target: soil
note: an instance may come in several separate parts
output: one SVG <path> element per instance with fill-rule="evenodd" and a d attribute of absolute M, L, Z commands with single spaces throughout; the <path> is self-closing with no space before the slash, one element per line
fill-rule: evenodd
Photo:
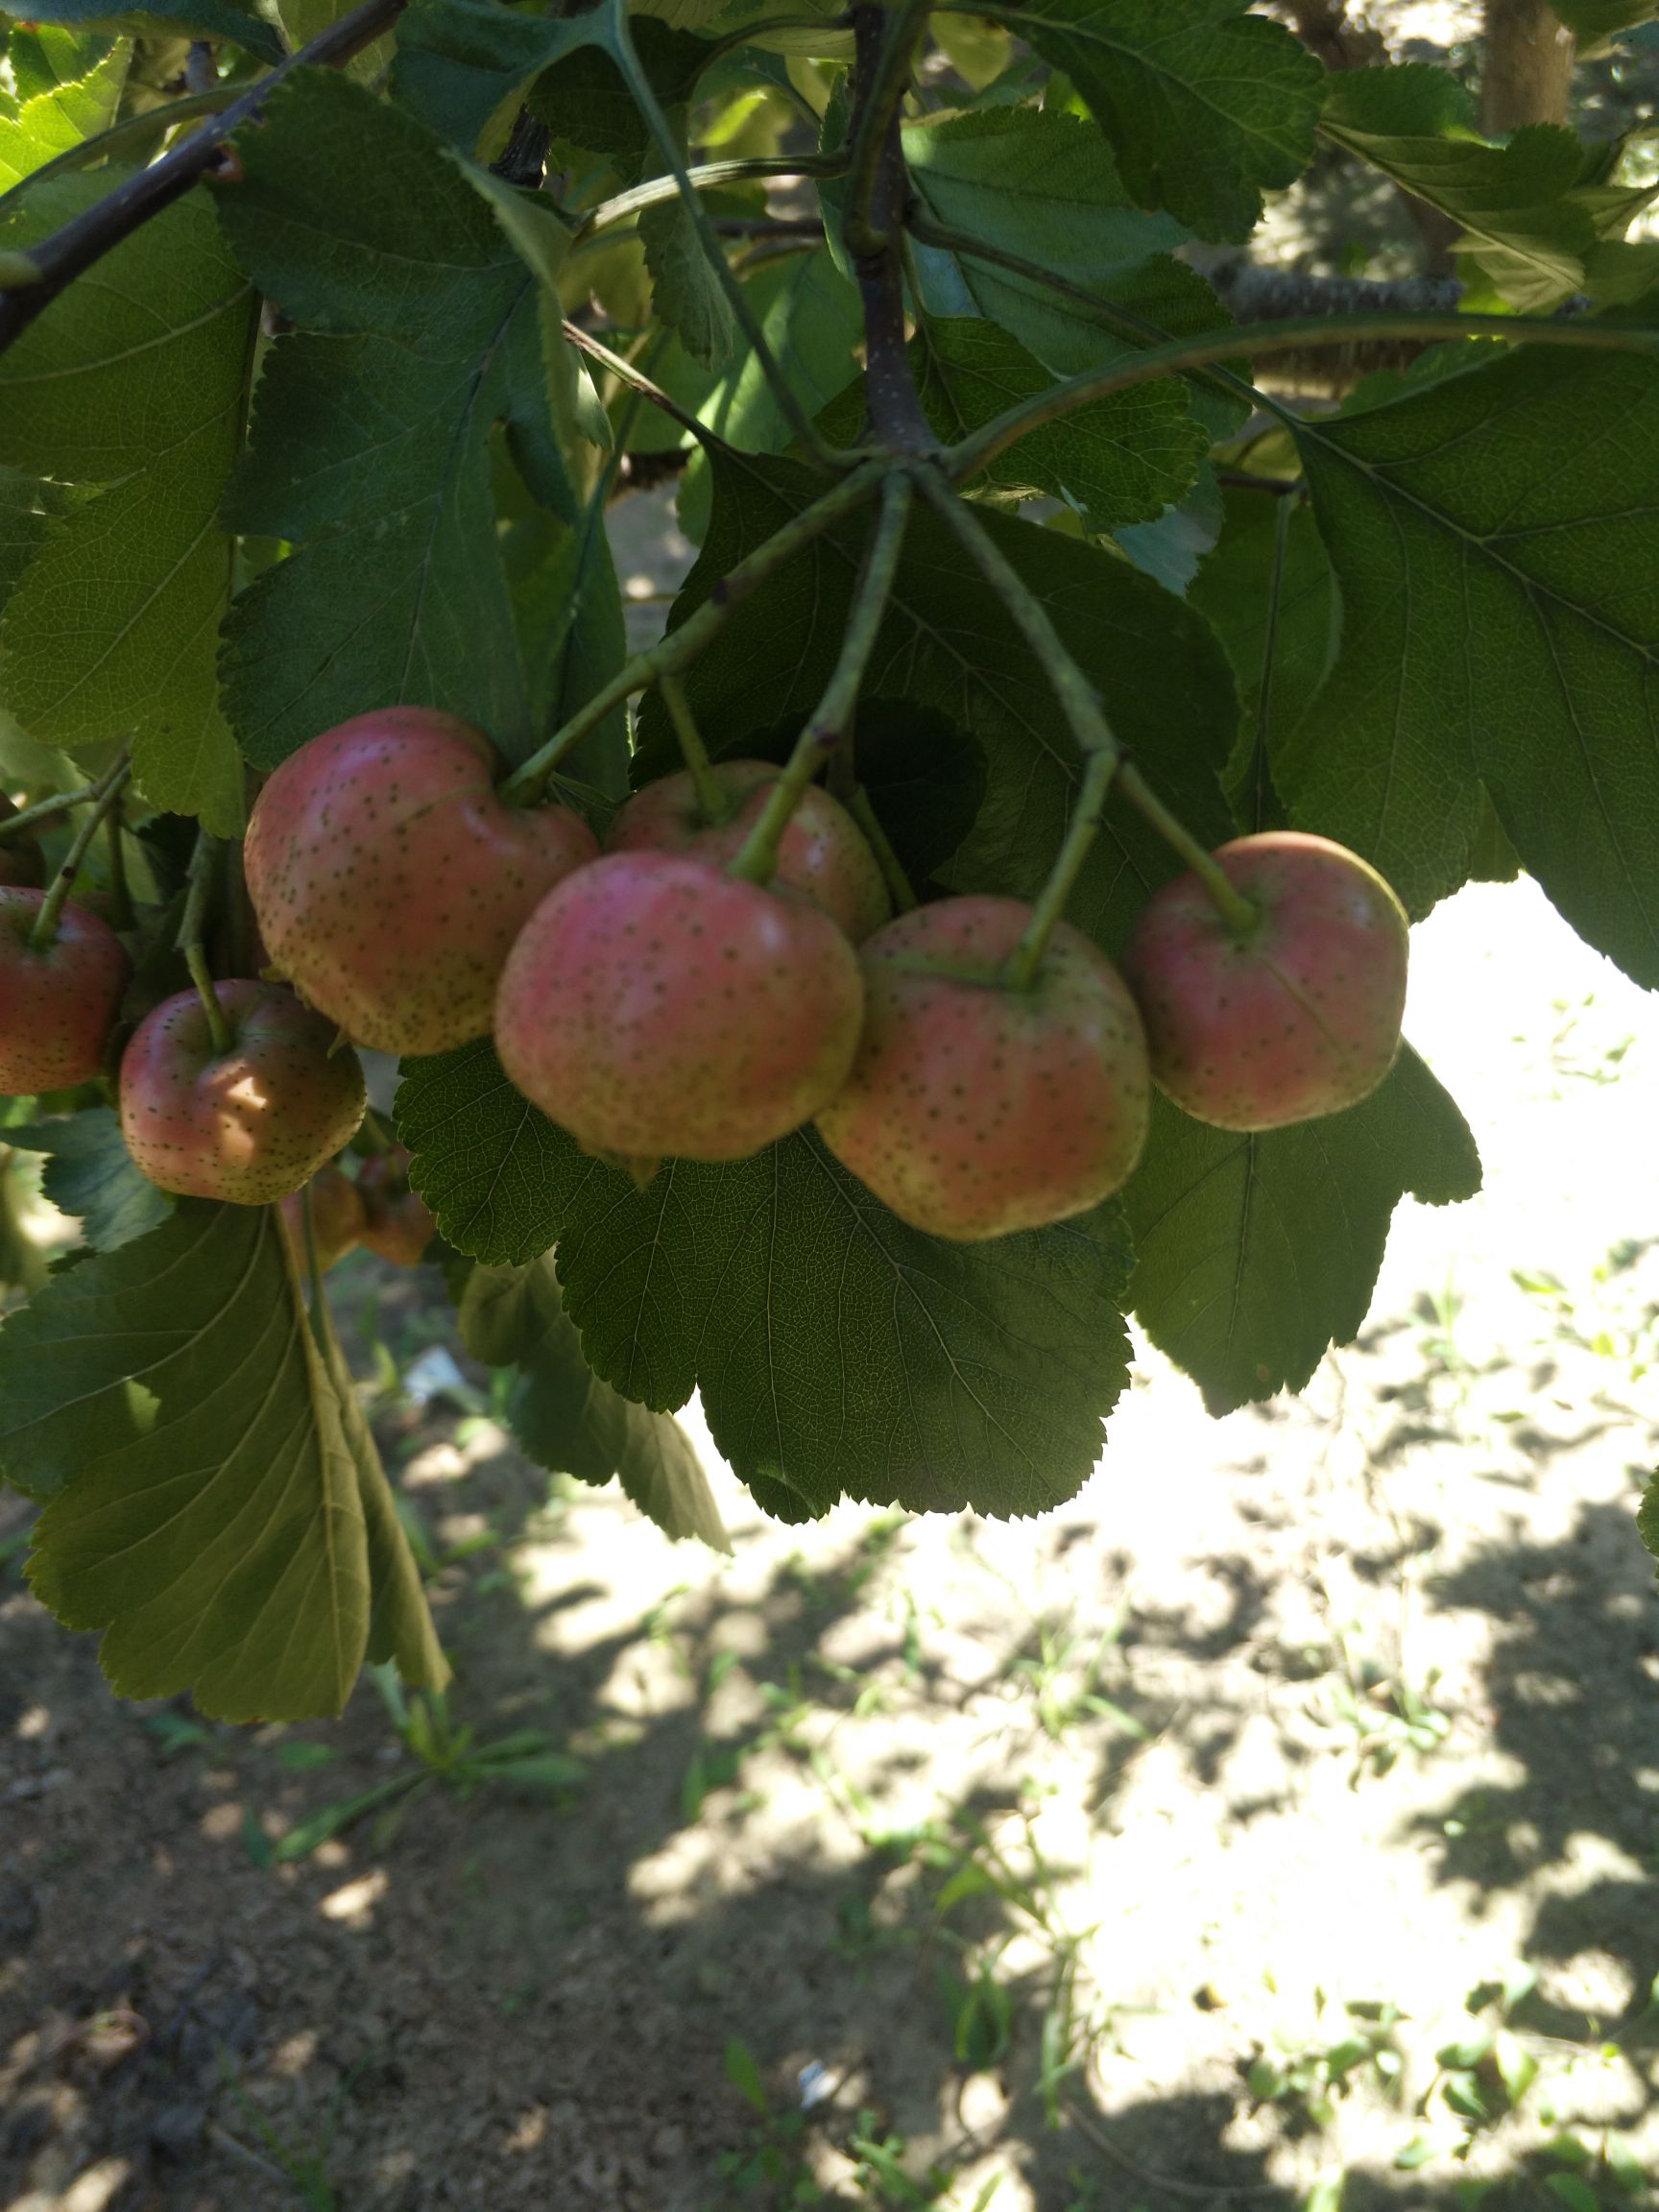
<path fill-rule="evenodd" d="M 277 2207 L 681 2212 L 815 2202 L 1028 2212 L 1238 2205 L 1382 2206 L 1596 2212 L 1659 2171 L 1652 1987 L 1659 1965 L 1659 1604 L 1633 1514 L 1659 1431 L 1659 1217 L 1652 1166 L 1659 1038 L 1650 1007 L 1523 885 L 1469 890 L 1417 930 L 1409 1033 L 1468 1112 L 1487 1162 L 1487 1191 L 1466 1209 L 1401 1209 L 1370 1322 L 1298 1399 L 1209 1422 L 1191 1386 L 1144 1346 L 1094 1479 L 1052 1519 L 1006 1526 L 842 1511 L 805 1531 L 765 1525 L 701 1439 L 733 1533 L 733 1557 L 669 1543 L 613 1494 L 547 1481 L 490 1418 L 490 1378 L 463 1360 L 460 1403 L 408 1387 L 447 1325 L 437 1280 L 354 1255 L 334 1276 L 387 1458 L 435 1554 L 434 1597 L 458 1676 L 448 1714 L 484 1742 L 534 1728 L 583 1767 L 557 1786 L 432 1783 L 289 1862 L 280 1839 L 328 1807 L 421 1769 L 369 1680 L 339 1724 L 240 1731 L 108 1695 L 92 1642 L 53 1627 L 21 1585 L 22 1503 L 0 1502 L 0 2207 L 5 2212 L 277 2212 Z"/>

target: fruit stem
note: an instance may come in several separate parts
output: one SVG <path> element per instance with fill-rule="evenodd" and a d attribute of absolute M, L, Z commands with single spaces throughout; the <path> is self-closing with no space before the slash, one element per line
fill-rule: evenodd
<path fill-rule="evenodd" d="M 856 783 L 843 801 L 873 851 L 897 913 L 904 913 L 914 909 L 919 902 L 906 873 L 882 826 L 864 786 Z"/>
<path fill-rule="evenodd" d="M 108 817 L 108 859 L 112 926 L 119 931 L 132 929 L 136 919 L 130 889 L 126 863 L 124 811 L 121 792 L 118 788 Z"/>
<path fill-rule="evenodd" d="M 1104 804 L 1119 760 L 1115 753 L 1096 751 L 1088 758 L 1077 802 L 1061 847 L 1034 907 L 1027 926 L 1005 963 L 1002 979 L 1009 989 L 1025 990 L 1033 985 L 1054 928 L 1061 918 L 1081 867 L 1101 828 Z"/>
<path fill-rule="evenodd" d="M 206 1015 L 214 1054 L 222 1056 L 229 1051 L 233 1041 L 230 1028 L 218 999 L 204 949 L 204 917 L 212 882 L 216 841 L 205 830 L 199 834 L 189 867 L 187 898 L 177 942 Z"/>
<path fill-rule="evenodd" d="M 0 842 L 90 800 L 96 796 L 100 785 L 94 781 L 68 792 L 55 793 L 17 811 L 0 823 Z"/>
<path fill-rule="evenodd" d="M 1084 755 L 1104 752 L 1116 757 L 1118 747 L 1094 686 L 1065 647 L 1048 614 L 968 505 L 933 468 L 918 468 L 914 478 L 924 495 L 969 554 L 1016 624 L 1046 678 Z"/>
<path fill-rule="evenodd" d="M 871 498 L 891 467 L 887 460 L 875 460 L 850 474 L 777 531 L 715 584 L 708 599 L 653 646 L 637 654 L 498 787 L 498 794 L 508 805 L 533 803 L 565 755 L 625 700 L 667 675 L 682 673 L 709 646 L 737 606 L 789 560 L 822 533 Z"/>
<path fill-rule="evenodd" d="M 87 852 L 107 812 L 115 803 L 131 773 L 131 759 L 125 750 L 118 760 L 91 788 L 89 811 L 67 851 L 63 862 L 46 892 L 29 939 L 33 950 L 44 951 L 56 942 L 60 915 Z"/>
<path fill-rule="evenodd" d="M 867 545 L 848 625 L 834 669 L 762 811 L 728 870 L 732 876 L 760 884 L 770 881 L 776 870 L 780 843 L 808 783 L 841 744 L 851 725 L 858 694 L 890 598 L 911 503 L 912 488 L 909 475 L 895 469 L 885 475 L 881 490 L 881 512 Z"/>
<path fill-rule="evenodd" d="M 1117 762 L 1120 751 L 1093 685 L 1065 647 L 1046 609 L 1022 579 L 969 507 L 934 469 L 917 469 L 916 481 L 928 501 L 963 545 L 998 596 L 1046 675 L 1080 748 L 1088 756 L 1104 753 Z M 1200 880 L 1230 927 L 1241 940 L 1255 930 L 1259 910 L 1238 892 L 1211 854 L 1162 802 L 1132 764 L 1122 764 L 1118 775 L 1118 787 Z"/>
<path fill-rule="evenodd" d="M 695 789 L 699 810 L 706 825 L 723 824 L 732 810 L 697 727 L 681 676 L 667 673 L 659 680 L 659 688 Z"/>
<path fill-rule="evenodd" d="M 1253 933 L 1261 918 L 1259 909 L 1237 889 L 1214 856 L 1160 800 L 1132 763 L 1125 763 L 1119 771 L 1118 786 L 1202 883 L 1222 917 L 1241 942 Z"/>

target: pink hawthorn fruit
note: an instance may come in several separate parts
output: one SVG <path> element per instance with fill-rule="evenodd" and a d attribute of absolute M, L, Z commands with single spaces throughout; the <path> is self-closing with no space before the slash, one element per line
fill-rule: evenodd
<path fill-rule="evenodd" d="M 193 989 L 163 1001 L 144 1019 L 123 1054 L 119 1082 L 121 1125 L 129 1151 L 139 1168 L 164 1190 L 240 1204 L 267 1204 L 298 1190 L 351 1139 L 368 1104 L 362 1070 L 354 1053 L 334 1046 L 334 1025 L 278 983 L 240 979 L 218 983 L 216 994 L 231 1036 L 228 1051 L 215 1051 L 206 1011 Z"/>
<path fill-rule="evenodd" d="M 450 716 L 419 708 L 394 708 L 354 718 L 311 740 L 274 772 L 254 805 L 245 848 L 248 885 L 271 959 L 305 998 L 361 1045 L 393 1053 L 436 1054 L 489 1033 L 495 983 L 515 936 L 547 891 L 598 850 L 582 818 L 562 805 L 511 810 L 494 794 L 491 747 L 481 733 Z"/>
<path fill-rule="evenodd" d="M 589 1150 L 644 1167 L 663 1155 L 721 1162 L 748 1156 L 805 1122 L 840 1087 L 856 1047 L 863 998 L 857 957 L 829 916 L 799 893 L 741 881 L 699 857 L 651 852 L 611 854 L 565 879 L 539 907 L 507 959 L 497 998 L 495 1041 L 506 1071 L 520 1091 Z"/>
<path fill-rule="evenodd" d="M 0 885 L 38 888 L 44 885 L 46 876 L 45 856 L 37 839 L 32 831 L 25 832 L 0 841 Z M 14 803 L 4 794 L 0 794 L 0 822 L 12 819 L 19 810 Z"/>
<path fill-rule="evenodd" d="M 1032 915 L 1027 904 L 1003 897 L 975 895 L 943 900 L 895 919 L 862 947 L 867 1010 L 863 1036 L 848 1082 L 817 1117 L 817 1127 L 832 1153 L 907 1224 L 937 1237 L 974 1242 L 1063 1220 L 1099 1203 L 1128 1181 L 1145 1142 L 1150 1090 L 1142 1022 L 1125 983 L 1108 959 L 1081 933 L 1063 922 L 1055 927 L 1030 986 L 1010 986 L 1003 972 Z"/>
<path fill-rule="evenodd" d="M 876 857 L 856 823 L 836 799 L 817 784 L 807 786 L 780 842 L 775 881 L 804 893 L 829 913 L 852 941 L 860 942 L 889 917 L 892 903 Z M 609 852 L 654 850 L 693 854 L 722 867 L 734 859 L 762 810 L 781 771 L 774 765 L 760 760 L 732 759 L 714 764 L 713 774 L 729 797 L 730 810 L 722 821 L 710 822 L 703 812 L 690 772 L 669 775 L 643 787 L 617 812 L 605 841 Z"/>
<path fill-rule="evenodd" d="M 408 1179 L 409 1153 L 400 1145 L 392 1152 L 368 1159 L 360 1169 L 357 1186 L 367 1214 L 359 1241 L 382 1258 L 397 1265 L 412 1266 L 420 1262 L 438 1229 L 432 1211 L 411 1187 Z"/>
<path fill-rule="evenodd" d="M 109 1040 L 131 973 L 130 956 L 106 923 L 71 900 L 60 913 L 56 941 L 39 950 L 29 942 L 45 896 L 38 889 L 0 886 L 0 1094 L 18 1095 L 54 1091 L 90 1080 L 103 1071 Z"/>
<path fill-rule="evenodd" d="M 357 1185 L 338 1166 L 329 1163 L 319 1169 L 305 1188 L 310 1192 L 313 1233 L 321 1269 L 327 1271 L 363 1238 L 367 1216 L 365 1203 Z M 287 1194 L 280 1201 L 284 1227 L 302 1273 L 308 1265 L 304 1223 L 304 1190 Z"/>
<path fill-rule="evenodd" d="M 1255 927 L 1238 937 L 1194 874 L 1182 876 L 1157 892 L 1138 919 L 1124 965 L 1145 1022 L 1153 1077 L 1177 1105 L 1199 1120 L 1235 1131 L 1262 1131 L 1334 1113 L 1366 1098 L 1386 1076 L 1399 1049 L 1407 969 L 1408 924 L 1399 901 L 1384 879 L 1358 856 L 1327 839 L 1293 831 L 1273 831 L 1233 840 L 1214 855 L 1230 881 L 1259 911 Z"/>

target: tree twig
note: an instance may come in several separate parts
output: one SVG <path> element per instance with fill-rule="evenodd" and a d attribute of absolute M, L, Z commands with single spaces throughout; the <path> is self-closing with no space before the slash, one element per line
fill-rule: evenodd
<path fill-rule="evenodd" d="M 0 352 L 10 346 L 74 279 L 144 224 L 192 188 L 219 160 L 224 144 L 236 129 L 258 115 L 271 93 L 299 66 L 342 64 L 380 36 L 399 14 L 406 0 L 362 0 L 360 4 L 277 65 L 210 121 L 147 167 L 131 176 L 105 198 L 26 251 L 32 276 L 21 286 L 0 290 Z"/>
<path fill-rule="evenodd" d="M 901 103 L 917 40 L 926 23 L 926 0 L 903 0 L 892 15 L 875 0 L 862 0 L 853 11 L 856 55 L 850 130 L 853 143 L 843 230 L 860 291 L 865 335 L 865 393 L 869 428 L 881 445 L 894 451 L 920 454 L 937 451 L 938 443 L 922 408 L 907 355 L 902 279 L 902 223 L 909 189 L 899 132 Z"/>

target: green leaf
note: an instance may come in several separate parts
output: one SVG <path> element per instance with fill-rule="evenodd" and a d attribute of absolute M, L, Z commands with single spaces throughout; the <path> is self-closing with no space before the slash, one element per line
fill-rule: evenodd
<path fill-rule="evenodd" d="M 143 1175 L 128 1153 L 114 1111 L 96 1106 L 60 1120 L 6 1129 L 5 1143 L 49 1155 L 41 1179 L 45 1197 L 63 1213 L 81 1219 L 86 1240 L 95 1250 L 108 1251 L 131 1242 L 158 1227 L 173 1211 L 173 1200 Z"/>
<path fill-rule="evenodd" d="M 1543 123 L 1519 130 L 1502 146 L 1478 136 L 1473 95 L 1448 72 L 1431 66 L 1396 64 L 1331 73 L 1321 123 L 1321 132 L 1461 225 L 1458 244 L 1503 301 L 1523 312 L 1545 313 L 1585 284 L 1587 257 L 1601 230 L 1592 212 L 1594 199 L 1576 190 L 1584 179 L 1587 153 L 1572 131 Z M 1620 230 L 1641 204 L 1639 196 L 1623 195 L 1615 220 Z"/>
<path fill-rule="evenodd" d="M 999 1516 L 1042 1511 L 1076 1490 L 1099 1455 L 1101 1420 L 1124 1385 L 1127 1349 L 1118 1308 L 1130 1260 L 1119 1212 L 1109 1206 L 1074 1224 L 982 1245 L 945 1244 L 901 1225 L 805 1132 L 731 1167 L 667 1162 L 646 1190 L 580 1153 L 571 1141 L 511 1090 L 487 1041 L 434 1061 L 407 1063 L 396 1112 L 416 1182 L 450 1243 L 492 1259 L 507 1244 L 527 1255 L 558 1243 L 559 1277 L 589 1364 L 625 1397 L 668 1411 L 699 1386 L 715 1444 L 770 1512 L 792 1520 L 822 1514 L 841 1494 L 925 1510 L 975 1509 Z"/>
<path fill-rule="evenodd" d="M 0 113 L 0 190 L 7 190 L 44 162 L 107 128 L 115 116 L 127 72 L 128 51 L 124 45 L 108 49 L 84 75 L 44 85 L 10 114 Z"/>
<path fill-rule="evenodd" d="M 1160 379 L 1079 408 L 1029 433 L 994 461 L 985 476 L 1001 491 L 1069 499 L 1102 526 L 1150 521 L 1189 491 L 1209 449 L 1210 436 L 1190 411 L 1184 387 L 1176 380 Z M 929 319 L 909 348 L 923 405 L 937 435 L 953 444 L 1014 404 L 1049 389 L 1054 379 L 1009 333 L 985 321 Z"/>
<path fill-rule="evenodd" d="M 341 1711 L 362 1660 L 370 1614 L 369 1560 L 356 1476 L 333 1391 L 310 1336 L 276 1211 L 185 1202 L 151 1235 L 60 1274 L 0 1328 L 0 1466 L 12 1484 L 48 1502 L 36 1527 L 30 1576 L 36 1593 L 67 1626 L 106 1630 L 100 1660 L 122 1695 L 165 1697 L 191 1686 L 204 1712 L 225 1719 L 294 1719 Z"/>
<path fill-rule="evenodd" d="M 1342 597 L 1341 647 L 1325 685 L 1273 749 L 1273 777 L 1294 818 L 1364 853 L 1419 915 L 1468 876 L 1485 783 L 1513 847 L 1575 929 L 1645 985 L 1659 982 L 1659 599 L 1651 558 L 1652 514 L 1659 499 L 1659 363 L 1628 355 L 1561 356 L 1525 349 L 1364 412 L 1295 426 L 1310 488 Z"/>
<path fill-rule="evenodd" d="M 283 42 L 273 25 L 234 0 L 161 0 L 157 6 L 134 10 L 106 4 L 103 0 L 29 0 L 28 19 L 35 24 L 46 24 L 79 30 L 128 31 L 137 36 L 155 36 L 159 26 L 195 37 L 226 39 L 271 64 L 283 59 Z"/>
<path fill-rule="evenodd" d="M 1588 42 L 1612 36 L 1619 32 L 1650 20 L 1659 10 L 1654 0 L 1551 0 L 1551 9 L 1560 21 L 1581 40 Z"/>
<path fill-rule="evenodd" d="M 1078 117 L 1051 109 L 994 107 L 906 126 L 902 139 L 913 190 L 931 220 L 1037 267 L 1100 300 L 1178 336 L 1226 325 L 1230 317 L 1198 273 L 1168 255 L 1191 234 L 1166 214 L 1134 207 L 1104 140 Z M 919 246 L 916 254 L 924 304 L 936 315 L 979 314 L 999 325 L 1057 374 L 1076 373 L 1129 355 L 1140 345 L 1089 303 L 976 255 Z M 1191 406 L 1215 438 L 1229 434 L 1243 421 L 1246 405 L 1195 386 Z"/>
<path fill-rule="evenodd" d="M 1473 1140 L 1453 1100 L 1407 1046 L 1384 1085 L 1369 1099 L 1341 1114 L 1262 1135 L 1236 1134 L 1201 1125 L 1159 1097 L 1148 1154 L 1122 1197 L 1138 1249 L 1132 1309 L 1153 1341 L 1198 1382 L 1213 1415 L 1305 1384 L 1331 1344 L 1354 1337 L 1367 1311 L 1394 1207 L 1407 1191 L 1436 1206 L 1467 1198 L 1479 1188 L 1479 1163 Z"/>
<path fill-rule="evenodd" d="M 676 1421 L 626 1400 L 593 1374 L 583 1355 L 579 1333 L 565 1312 L 550 1258 L 520 1268 L 475 1266 L 459 1310 L 462 1334 L 473 1356 L 491 1364 L 519 1368 L 510 1414 L 515 1434 L 526 1455 L 547 1469 L 599 1485 L 618 1478 L 627 1496 L 672 1539 L 695 1537 L 716 1550 L 730 1552 L 731 1545 L 696 1453 Z"/>
<path fill-rule="evenodd" d="M 528 497 L 516 502 L 499 541 L 530 696 L 532 719 L 539 730 L 556 729 L 621 667 L 627 656 L 625 619 L 605 520 L 603 482 L 586 507 L 569 521 Z M 628 745 L 626 713 L 619 707 L 565 758 L 565 773 L 611 797 L 620 798 L 628 789 Z"/>
<path fill-rule="evenodd" d="M 1022 7 L 989 10 L 993 19 L 1008 23 L 1055 67 L 1066 72 L 1113 145 L 1126 184 L 1142 207 L 1163 207 L 1205 239 L 1243 240 L 1262 215 L 1262 191 L 1289 186 L 1310 159 L 1325 71 L 1289 30 L 1247 11 L 1248 0 L 1028 0 Z"/>
<path fill-rule="evenodd" d="M 1079 760 L 1044 669 L 1026 647 L 998 598 L 967 564 L 954 537 L 920 503 L 909 523 L 887 615 L 874 649 L 863 697 L 881 716 L 858 740 L 878 805 L 883 724 L 902 723 L 901 705 L 924 709 L 971 733 L 986 762 L 984 796 L 972 830 L 938 878 L 947 887 L 1035 895 L 1064 832 L 1079 776 Z M 1237 700 L 1219 649 L 1204 621 L 1123 561 L 1051 530 L 981 509 L 982 523 L 1045 605 L 1064 640 L 1098 686 L 1113 726 L 1161 793 L 1206 842 L 1218 842 L 1231 829 L 1216 779 L 1237 729 Z M 869 519 L 859 518 L 823 537 L 737 611 L 689 673 L 686 687 L 707 741 L 717 756 L 746 753 L 812 710 L 839 650 Z M 672 613 L 676 623 L 700 604 L 733 565 L 815 494 L 818 481 L 790 462 L 715 454 L 715 510 L 702 555 Z M 1178 865 L 1129 807 L 1115 802 L 1073 892 L 1070 915 L 1110 949 L 1120 943 L 1146 895 Z M 673 740 L 654 696 L 640 713 L 641 771 L 660 772 L 673 757 Z"/>
<path fill-rule="evenodd" d="M 558 149 L 610 157 L 631 178 L 637 175 L 651 147 L 649 131 L 612 57 L 599 46 L 589 45 L 568 54 L 540 74 L 525 99 L 532 114 L 548 129 Z M 710 54 L 708 42 L 648 17 L 637 17 L 630 26 L 637 55 L 662 107 L 671 115 L 685 107 Z"/>
<path fill-rule="evenodd" d="M 100 491 L 76 502 L 21 576 L 0 629 L 0 685 L 11 712 L 37 741 L 75 749 L 131 732 L 139 788 L 157 807 L 198 815 L 216 833 L 235 834 L 242 823 L 241 770 L 218 704 L 214 635 L 229 599 L 232 549 L 216 511 L 240 441 L 257 303 L 217 236 L 210 203 L 195 195 L 162 211 L 101 260 L 96 282 L 69 287 L 0 359 L 0 461 Z M 45 180 L 0 227 L 0 246 L 22 245 L 97 201 L 110 184 L 108 172 Z"/>
<path fill-rule="evenodd" d="M 274 94 L 264 124 L 242 141 L 246 180 L 220 203 L 227 238 L 261 290 L 279 299 L 301 330 L 273 347 L 258 386 L 251 446 L 225 503 L 232 528 L 290 541 L 296 550 L 259 575 L 231 609 L 223 658 L 226 703 L 245 755 L 257 765 L 272 767 L 321 729 L 375 707 L 404 702 L 453 710 L 483 726 L 509 758 L 523 758 L 537 738 L 497 540 L 488 445 L 493 422 L 522 411 L 547 415 L 537 283 L 485 202 L 422 127 L 336 73 L 305 72 Z"/>
<path fill-rule="evenodd" d="M 397 103 L 428 127 L 471 154 L 493 122 L 542 72 L 563 58 L 586 46 L 605 43 L 608 28 L 605 11 L 597 8 L 565 19 L 517 13 L 492 0 L 413 0 L 398 19 L 392 88 Z"/>
<path fill-rule="evenodd" d="M 638 232 L 652 284 L 656 315 L 677 334 L 689 356 L 709 367 L 721 368 L 732 352 L 736 328 L 731 305 L 704 251 L 691 216 L 679 197 L 648 205 L 638 217 Z"/>
<path fill-rule="evenodd" d="M 436 1214 L 445 1241 L 483 1263 L 519 1266 L 542 1255 L 554 1243 L 565 1199 L 568 1165 L 566 1141 L 509 1084 L 489 1040 L 480 1040 L 446 1055 L 404 1061 L 395 1108 L 399 1136 L 413 1156 L 410 1172 L 415 1187 Z"/>

